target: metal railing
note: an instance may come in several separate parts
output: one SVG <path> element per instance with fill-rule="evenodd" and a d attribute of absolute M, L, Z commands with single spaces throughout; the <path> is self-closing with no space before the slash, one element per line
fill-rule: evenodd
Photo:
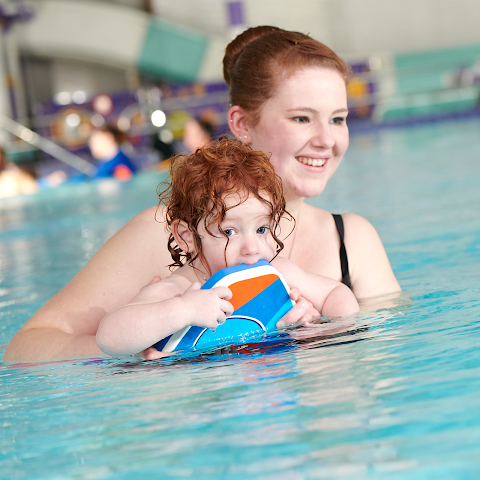
<path fill-rule="evenodd" d="M 89 176 L 93 176 L 95 172 L 95 168 L 93 164 L 67 150 L 54 142 L 39 135 L 30 129 L 13 120 L 0 112 L 0 128 L 14 135 L 38 149 L 50 155 L 56 159 Z"/>

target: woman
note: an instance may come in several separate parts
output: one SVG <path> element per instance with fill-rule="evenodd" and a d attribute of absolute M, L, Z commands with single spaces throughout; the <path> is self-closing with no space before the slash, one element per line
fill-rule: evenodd
<path fill-rule="evenodd" d="M 345 214 L 335 220 L 329 212 L 308 205 L 303 200 L 320 194 L 338 166 L 348 146 L 346 83 L 349 67 L 329 48 L 305 35 L 272 27 L 258 27 L 245 31 L 227 47 L 224 62 L 224 75 L 231 92 L 231 108 L 228 114 L 230 129 L 234 135 L 255 149 L 271 152 L 271 162 L 283 181 L 288 210 L 296 219 L 297 226 L 293 235 L 287 236 L 291 229 L 291 224 L 284 225 L 285 239 L 282 254 L 306 270 L 349 283 L 358 300 L 400 291 L 382 244 L 375 230 L 365 219 L 353 214 Z M 156 276 L 167 277 L 170 260 L 164 227 L 155 220 L 156 208 L 152 207 L 139 214 L 109 240 L 69 284 L 43 306 L 19 331 L 7 348 L 3 360 L 32 360 L 101 354 L 94 339 L 100 321 L 107 312 L 130 301 L 144 285 Z M 281 323 L 303 322 L 315 314 L 310 304 L 301 298 Z M 343 244 L 340 237 L 342 219 L 345 233 Z"/>

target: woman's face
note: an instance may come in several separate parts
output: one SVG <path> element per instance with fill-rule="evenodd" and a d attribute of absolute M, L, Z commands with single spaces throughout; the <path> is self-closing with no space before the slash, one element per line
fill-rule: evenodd
<path fill-rule="evenodd" d="M 259 120 L 255 127 L 247 126 L 252 148 L 271 153 L 271 162 L 283 182 L 286 200 L 317 196 L 323 191 L 328 181 L 338 167 L 349 144 L 349 138 L 346 117 L 348 113 L 346 87 L 344 80 L 338 71 L 319 67 L 304 68 L 280 82 L 276 92 L 261 108 Z"/>

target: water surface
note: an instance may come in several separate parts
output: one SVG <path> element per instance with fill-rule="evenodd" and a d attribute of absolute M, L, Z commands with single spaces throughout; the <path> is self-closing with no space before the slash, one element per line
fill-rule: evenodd
<path fill-rule="evenodd" d="M 149 363 L 115 358 L 70 360 L 32 364 L 0 364 L 0 479 L 136 479 L 150 474 L 151 478 L 240 479 L 472 479 L 480 477 L 480 289 L 479 285 L 480 249 L 480 120 L 469 119 L 353 135 L 347 156 L 322 196 L 312 202 L 333 212 L 354 212 L 369 218 L 381 236 L 395 272 L 411 303 L 391 308 L 364 311 L 351 321 L 334 322 L 295 332 L 290 342 L 269 342 L 212 355 L 184 355 Z M 128 185 L 68 185 L 30 197 L 0 201 L 0 353 L 22 324 L 87 262 L 94 252 L 134 214 L 155 203 L 155 188 L 163 176 L 143 173 Z"/>

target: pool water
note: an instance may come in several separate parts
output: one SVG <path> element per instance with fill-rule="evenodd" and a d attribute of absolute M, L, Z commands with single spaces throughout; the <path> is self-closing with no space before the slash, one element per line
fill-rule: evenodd
<path fill-rule="evenodd" d="M 248 347 L 218 352 L 214 355 L 182 355 L 155 362 L 135 362 L 111 357 L 26 364 L 0 363 L 0 479 L 136 479 L 140 478 L 249 479 L 477 479 L 480 475 L 480 122 L 477 118 L 352 134 L 350 151 L 323 195 L 312 202 L 334 212 L 353 211 L 368 218 L 380 233 L 404 293 L 395 307 L 365 310 L 353 320 L 329 323 L 293 332 L 295 340 L 278 344 L 272 339 Z M 134 214 L 155 203 L 155 187 L 163 177 L 159 174 L 141 174 L 129 184 L 78 184 L 0 202 L 0 354 L 21 325 L 89 260 L 95 251 Z"/>

